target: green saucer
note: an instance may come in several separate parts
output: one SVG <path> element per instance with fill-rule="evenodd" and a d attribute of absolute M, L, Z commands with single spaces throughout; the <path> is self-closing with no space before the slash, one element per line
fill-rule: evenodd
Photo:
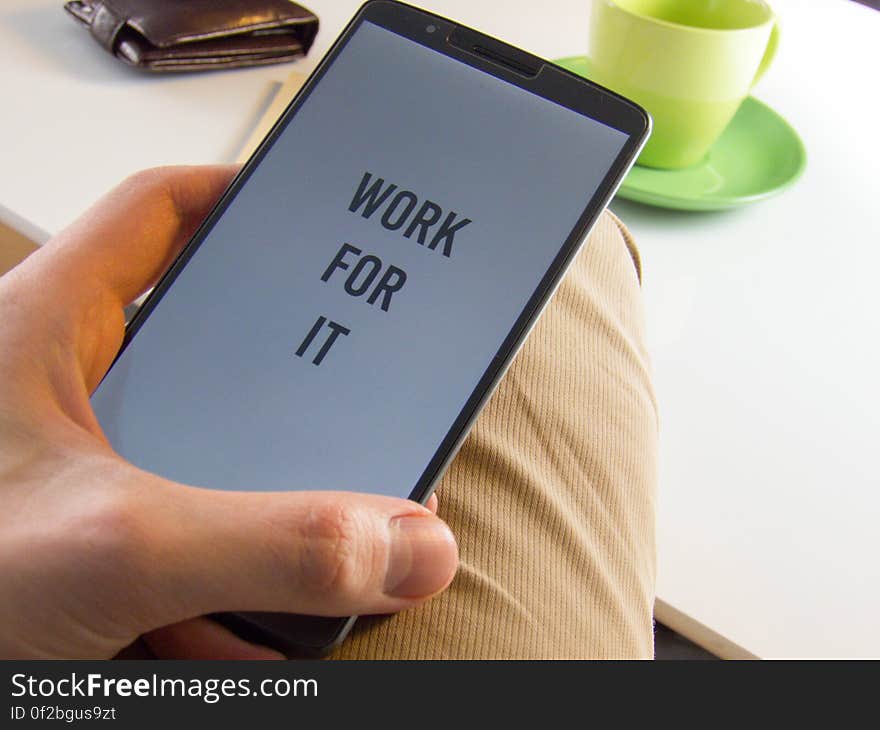
<path fill-rule="evenodd" d="M 752 97 L 747 97 L 731 122 L 710 150 L 704 161 L 691 167 L 677 170 L 664 170 L 635 165 L 618 190 L 619 197 L 655 206 L 684 210 L 722 210 L 767 198 L 784 190 L 796 181 L 806 167 L 806 151 L 798 134 L 783 118 L 766 105 Z M 580 55 L 555 61 L 562 67 L 589 78 L 588 59 Z"/>

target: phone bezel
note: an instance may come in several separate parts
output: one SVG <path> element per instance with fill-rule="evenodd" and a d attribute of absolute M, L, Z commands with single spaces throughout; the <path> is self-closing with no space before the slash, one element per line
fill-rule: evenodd
<path fill-rule="evenodd" d="M 594 195 L 587 202 L 573 229 L 561 244 L 558 253 L 423 472 L 409 498 L 424 504 L 444 471 L 457 452 L 479 412 L 503 376 L 602 210 L 607 205 L 647 138 L 651 127 L 650 117 L 639 106 L 602 87 L 513 46 L 429 12 L 391 0 L 368 0 L 357 12 L 296 95 L 130 321 L 117 358 L 123 353 L 138 331 L 292 119 L 361 24 L 367 20 L 461 62 L 628 134 L 628 139 Z M 250 640 L 269 644 L 290 653 L 319 654 L 328 652 L 344 638 L 357 617 L 317 617 L 255 612 L 217 615 L 216 619 Z M 492 52 L 481 56 L 467 49 L 472 40 Z M 427 32 L 427 25 L 435 26 L 435 32 Z"/>

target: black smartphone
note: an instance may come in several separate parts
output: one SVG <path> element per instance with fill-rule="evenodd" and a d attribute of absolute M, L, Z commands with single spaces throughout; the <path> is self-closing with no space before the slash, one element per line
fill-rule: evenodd
<path fill-rule="evenodd" d="M 397 2 L 374 0 L 358 12 L 132 320 L 119 356 L 91 400 L 103 430 L 117 452 L 141 468 L 180 482 L 220 489 L 314 489 L 378 492 L 424 503 L 632 162 L 649 134 L 650 118 L 635 104 L 537 57 L 444 18 Z M 355 619 L 244 612 L 216 617 L 244 637 L 292 653 L 324 653 L 343 639 Z"/>

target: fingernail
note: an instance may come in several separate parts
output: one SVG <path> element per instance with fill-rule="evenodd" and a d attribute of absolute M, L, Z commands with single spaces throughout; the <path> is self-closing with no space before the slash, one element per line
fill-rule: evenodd
<path fill-rule="evenodd" d="M 387 595 L 402 598 L 418 598 L 428 596 L 444 588 L 454 574 L 458 561 L 458 554 L 454 537 L 448 527 L 435 516 L 404 516 L 395 518 L 390 522 L 391 540 L 391 549 L 384 590 Z"/>

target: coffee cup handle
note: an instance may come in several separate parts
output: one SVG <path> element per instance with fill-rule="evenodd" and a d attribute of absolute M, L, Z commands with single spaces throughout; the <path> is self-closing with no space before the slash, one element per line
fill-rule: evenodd
<path fill-rule="evenodd" d="M 778 18 L 774 22 L 763 57 L 753 80 L 752 85 L 754 87 L 765 73 L 772 63 L 777 51 L 779 43 L 780 32 Z"/>

